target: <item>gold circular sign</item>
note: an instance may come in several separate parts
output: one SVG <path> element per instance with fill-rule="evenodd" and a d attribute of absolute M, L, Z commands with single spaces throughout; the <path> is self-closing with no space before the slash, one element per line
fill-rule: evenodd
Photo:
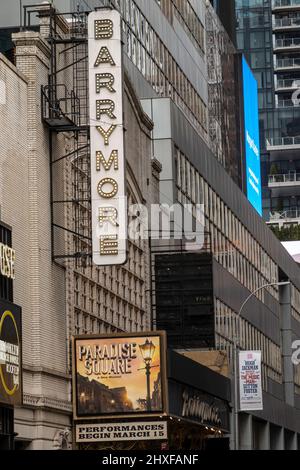
<path fill-rule="evenodd" d="M 7 311 L 4 312 L 0 321 L 0 337 L 1 335 L 2 329 L 4 321 L 7 317 L 11 318 L 12 321 L 14 325 L 17 337 L 18 345 L 18 349 L 20 344 L 18 330 L 16 322 L 12 312 L 11 312 L 7 310 Z M 16 392 L 18 388 L 18 384 L 14 385 L 15 386 L 11 389 L 8 387 L 5 381 L 2 369 L 2 365 L 0 363 L 0 376 L 4 389 L 9 396 L 11 396 Z"/>

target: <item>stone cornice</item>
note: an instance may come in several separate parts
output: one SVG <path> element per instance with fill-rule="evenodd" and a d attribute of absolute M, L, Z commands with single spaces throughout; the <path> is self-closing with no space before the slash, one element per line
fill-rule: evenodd
<path fill-rule="evenodd" d="M 58 411 L 63 413 L 72 414 L 72 405 L 70 401 L 68 401 L 42 396 L 27 394 L 23 394 L 23 406 L 26 407 L 44 409 L 54 409 Z"/>
<path fill-rule="evenodd" d="M 16 46 L 16 56 L 28 56 L 32 55 L 36 56 L 48 67 L 51 53 L 50 48 L 47 42 L 37 32 L 25 31 L 25 32 L 12 33 L 12 40 Z"/>
<path fill-rule="evenodd" d="M 154 124 L 153 122 L 150 118 L 144 111 L 139 100 L 132 84 L 126 72 L 124 73 L 125 91 L 138 119 L 139 123 L 144 125 L 145 126 L 145 130 L 150 136 L 150 132 L 153 130 Z"/>
<path fill-rule="evenodd" d="M 162 170 L 162 166 L 160 162 L 154 157 L 152 157 L 151 162 L 152 166 L 152 170 L 155 172 L 160 173 Z"/>
<path fill-rule="evenodd" d="M 71 374 L 65 373 L 51 369 L 50 369 L 43 367 L 31 365 L 23 364 L 22 368 L 24 372 L 28 372 L 32 373 L 43 374 L 51 376 L 58 378 L 69 380 L 72 378 Z"/>

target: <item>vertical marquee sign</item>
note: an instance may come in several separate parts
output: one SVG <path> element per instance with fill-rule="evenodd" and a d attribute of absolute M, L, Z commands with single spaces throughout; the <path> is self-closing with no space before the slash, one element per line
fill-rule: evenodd
<path fill-rule="evenodd" d="M 91 170 L 92 229 L 93 261 L 96 265 L 124 264 L 126 260 L 126 237 L 127 231 L 124 148 L 123 113 L 123 86 L 122 63 L 121 18 L 117 10 L 103 10 L 90 13 L 88 23 L 90 111 Z"/>

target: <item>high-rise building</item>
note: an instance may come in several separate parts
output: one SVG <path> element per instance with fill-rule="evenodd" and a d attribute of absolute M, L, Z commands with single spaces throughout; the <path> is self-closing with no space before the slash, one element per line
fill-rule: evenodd
<path fill-rule="evenodd" d="M 300 112 L 298 94 L 299 85 L 300 35 L 299 37 L 300 11 L 298 1 L 294 0 L 268 0 L 263 2 L 255 0 L 236 0 L 236 16 L 237 46 L 246 56 L 257 80 L 259 91 L 260 123 L 260 136 L 262 160 L 264 218 L 273 227 L 286 229 L 299 224 L 300 218 L 300 202 L 299 177 L 300 161 L 298 157 L 300 128 L 299 127 Z M 293 234 L 286 230 L 281 234 L 277 229 L 278 236 L 290 238 Z M 294 235 L 299 238 L 298 230 L 294 230 Z"/>
<path fill-rule="evenodd" d="M 234 44 L 236 44 L 236 37 L 235 14 L 235 0 L 210 0 L 220 19 L 227 32 L 229 37 Z"/>
<path fill-rule="evenodd" d="M 97 267 L 91 263 L 91 234 L 88 113 L 87 15 L 76 10 L 73 15 L 62 15 L 43 3 L 31 17 L 33 26 L 12 35 L 13 53 L 9 56 L 15 64 L 0 56 L 0 118 L 7 123 L 7 132 L 0 131 L 0 190 L 1 220 L 12 226 L 16 253 L 20 253 L 14 283 L 15 300 L 23 308 L 23 403 L 14 409 L 17 447 L 37 449 L 69 446 L 72 426 L 70 338 L 75 333 L 83 334 L 146 330 L 160 320 L 167 328 L 167 301 L 176 306 L 175 319 L 179 327 L 187 320 L 180 348 L 189 333 L 193 350 L 214 348 L 228 357 L 231 377 L 233 365 L 233 346 L 239 324 L 238 350 L 262 350 L 263 410 L 238 414 L 240 432 L 238 445 L 244 449 L 299 449 L 300 424 L 300 369 L 292 362 L 293 342 L 300 335 L 300 291 L 299 268 L 251 205 L 241 190 L 241 149 L 236 125 L 240 105 L 235 83 L 235 49 L 210 2 L 202 0 L 118 0 L 105 3 L 118 8 L 122 17 L 124 72 L 124 97 L 126 172 L 129 203 L 149 205 L 157 202 L 188 207 L 195 217 L 202 203 L 203 238 L 195 248 L 190 240 L 164 241 L 165 250 L 147 241 L 128 241 L 128 262 L 123 266 Z M 159 319 L 159 310 L 151 284 L 155 277 L 155 262 L 174 251 L 176 255 L 176 280 L 180 290 L 173 289 L 166 300 L 162 288 L 158 289 L 164 317 Z M 198 252 L 191 266 L 196 270 L 203 268 L 203 260 L 210 265 L 206 274 L 196 276 L 190 298 L 184 298 L 188 279 L 178 281 L 181 251 L 185 255 L 193 248 Z M 198 344 L 194 328 L 207 328 L 209 339 L 203 337 Z M 255 290 L 254 294 L 238 317 L 242 303 Z M 278 287 L 278 282 L 290 280 L 290 285 Z M 187 255 L 182 276 L 190 262 Z M 187 308 L 182 316 L 177 306 Z M 231 423 L 231 445 L 235 440 Z M 168 273 L 160 272 L 165 283 Z M 176 378 L 183 372 L 177 367 Z M 37 8 L 29 7 L 25 14 Z M 187 364 L 179 359 L 175 364 Z"/>

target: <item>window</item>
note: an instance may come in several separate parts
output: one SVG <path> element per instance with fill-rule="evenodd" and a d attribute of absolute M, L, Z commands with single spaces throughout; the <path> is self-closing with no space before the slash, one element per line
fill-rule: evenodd
<path fill-rule="evenodd" d="M 253 48 L 263 48 L 265 44 L 265 35 L 264 31 L 257 31 L 255 32 L 251 32 L 250 35 L 250 47 Z"/>
<path fill-rule="evenodd" d="M 264 68 L 265 66 L 265 52 L 260 51 L 258 52 L 252 52 L 251 55 L 251 64 L 252 68 Z"/>

